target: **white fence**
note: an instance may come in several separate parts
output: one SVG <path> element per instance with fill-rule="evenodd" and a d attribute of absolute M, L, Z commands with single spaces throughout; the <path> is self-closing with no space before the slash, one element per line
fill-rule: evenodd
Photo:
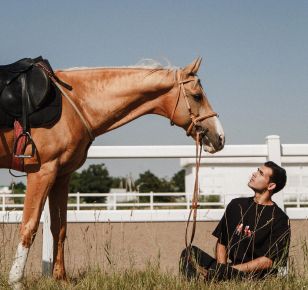
<path fill-rule="evenodd" d="M 68 222 L 104 222 L 108 221 L 115 222 L 143 222 L 166 221 L 186 221 L 191 204 L 192 193 L 185 193 L 181 192 L 177 193 L 139 193 L 135 192 L 125 193 L 118 193 L 72 193 L 68 196 L 76 200 L 74 203 L 68 203 Z M 308 219 L 308 194 L 290 193 L 284 193 L 284 209 L 291 219 Z M 23 204 L 12 203 L 12 199 L 17 198 L 24 198 L 25 194 L 9 194 L 0 194 L 0 199 L 2 199 L 0 215 L 0 222 L 9 223 L 13 223 L 20 222 L 22 217 Z M 200 217 L 199 221 L 219 221 L 227 205 L 225 201 L 225 197 L 223 194 L 216 202 L 205 202 L 210 195 L 200 194 L 199 208 Z M 87 197 L 109 198 L 110 203 L 87 203 L 82 200 Z M 156 202 L 154 197 L 166 197 L 174 199 L 172 202 Z M 128 202 L 119 202 L 118 200 L 128 195 L 133 199 Z M 149 201 L 139 202 L 140 197 L 147 198 Z M 41 216 L 41 223 L 47 217 Z M 5 202 L 10 199 L 10 203 Z M 218 197 L 214 193 L 213 196 Z"/>
<path fill-rule="evenodd" d="M 190 202 L 190 195 L 186 193 L 167 193 L 161 194 L 157 193 L 141 194 L 135 193 L 135 197 L 148 195 L 149 199 L 149 203 L 117 203 L 116 196 L 123 196 L 123 194 L 110 193 L 114 195 L 113 204 L 84 204 L 80 202 L 80 198 L 85 194 L 70 194 L 71 197 L 76 197 L 76 204 L 69 204 L 69 207 L 77 207 L 73 210 L 69 210 L 67 217 L 68 222 L 136 222 L 187 221 L 189 212 Z M 308 144 L 292 145 L 281 145 L 279 136 L 269 136 L 266 140 L 266 145 L 232 145 L 226 146 L 224 150 L 214 155 L 203 154 L 203 158 L 209 158 L 213 164 L 223 163 L 221 158 L 230 158 L 228 161 L 236 163 L 239 159 L 243 164 L 243 159 L 247 157 L 248 163 L 257 161 L 260 165 L 263 161 L 271 160 L 281 165 L 282 158 L 290 160 L 294 160 L 294 164 L 300 164 L 307 169 L 308 167 Z M 195 146 L 94 146 L 89 149 L 88 158 L 93 159 L 120 158 L 195 158 Z M 280 207 L 284 208 L 290 219 L 308 219 L 307 196 L 308 192 L 285 192 L 275 196 L 275 201 Z M 50 224 L 47 200 L 41 220 L 44 224 L 43 235 L 43 273 L 45 274 L 50 267 L 52 260 L 52 251 L 53 245 L 50 230 Z M 0 222 L 8 223 L 20 222 L 22 218 L 22 210 L 23 205 L 11 204 L 6 204 L 6 198 L 12 197 L 12 195 L 2 194 L 2 204 L 0 214 Z M 226 195 L 221 195 L 221 201 L 213 203 L 206 203 L 200 202 L 200 206 L 217 206 L 222 207 L 219 209 L 199 209 L 197 219 L 200 221 L 218 221 L 222 216 L 226 205 L 225 200 Z M 176 196 L 181 196 L 185 195 L 185 201 L 173 203 L 155 203 L 154 198 L 161 195 Z M 148 209 L 138 211 L 138 207 L 147 207 Z M 24 195 L 19 195 L 15 194 L 14 197 L 24 197 Z M 101 194 L 98 196 L 106 196 L 111 194 Z M 119 210 L 124 207 L 131 209 Z M 95 208 L 95 210 L 89 210 L 89 208 Z M 98 207 L 105 208 L 99 210 Z M 178 207 L 184 207 L 180 210 Z"/>

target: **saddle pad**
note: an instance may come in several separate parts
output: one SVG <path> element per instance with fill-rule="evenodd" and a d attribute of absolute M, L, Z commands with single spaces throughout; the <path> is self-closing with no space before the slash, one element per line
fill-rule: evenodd
<path fill-rule="evenodd" d="M 61 93 L 57 87 L 52 83 L 50 87 L 50 93 L 46 98 L 42 107 L 33 113 L 29 115 L 29 127 L 32 128 L 44 127 L 52 124 L 58 121 L 61 115 L 62 109 L 62 98 Z M 15 117 L 4 112 L 0 106 L 0 127 L 5 127 L 14 128 Z M 20 122 L 22 122 L 22 116 L 17 119 Z"/>

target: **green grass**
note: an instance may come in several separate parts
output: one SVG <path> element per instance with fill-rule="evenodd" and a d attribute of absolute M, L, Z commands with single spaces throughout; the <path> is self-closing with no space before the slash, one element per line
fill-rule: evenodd
<path fill-rule="evenodd" d="M 99 269 L 89 269 L 78 274 L 78 276 L 69 278 L 69 282 L 66 286 L 60 282 L 56 281 L 51 278 L 45 278 L 35 275 L 25 277 L 23 282 L 25 289 L 36 289 L 40 290 L 47 289 L 72 289 L 76 290 L 81 289 L 140 289 L 211 289 L 215 290 L 232 289 L 254 289 L 267 290 L 278 289 L 308 289 L 308 277 L 294 277 L 290 275 L 284 278 L 268 278 L 262 281 L 253 281 L 249 280 L 243 281 L 232 281 L 216 283 L 210 283 L 206 285 L 201 279 L 198 279 L 188 282 L 178 275 L 173 274 L 161 271 L 159 266 L 148 264 L 145 270 L 140 270 L 130 269 L 119 272 L 112 271 L 104 272 Z M 7 283 L 7 272 L 0 274 L 0 289 L 10 289 Z"/>
<path fill-rule="evenodd" d="M 202 279 L 196 279 L 188 282 L 177 273 L 164 270 L 160 266 L 161 255 L 159 250 L 157 257 L 145 263 L 142 269 L 136 268 L 133 253 L 127 252 L 129 260 L 129 265 L 126 269 L 118 268 L 118 264 L 115 260 L 112 236 L 102 244 L 104 250 L 101 258 L 108 260 L 104 267 L 93 266 L 97 263 L 88 259 L 89 263 L 82 269 L 68 270 L 68 284 L 64 284 L 48 277 L 42 277 L 40 273 L 27 273 L 23 281 L 24 289 L 36 289 L 40 290 L 61 289 L 72 289 L 76 290 L 83 289 L 139 289 L 181 289 L 185 290 L 200 289 L 223 290 L 227 289 L 242 290 L 271 290 L 290 289 L 301 290 L 308 289 L 308 242 L 305 238 L 301 239 L 298 245 L 290 249 L 290 253 L 295 252 L 301 256 L 302 260 L 301 264 L 290 263 L 289 272 L 286 277 L 270 277 L 261 281 L 246 280 L 242 281 L 231 281 L 205 284 Z M 19 235 L 17 229 L 12 228 L 7 240 L 4 240 L 0 247 L 0 290 L 11 289 L 8 284 L 8 276 L 11 263 L 4 263 L 12 258 L 7 256 L 5 249 L 9 246 L 10 240 Z M 89 246 L 86 237 L 85 240 L 85 251 Z M 0 233 L 2 228 L 0 224 Z M 111 225 L 110 231 L 112 231 Z"/>

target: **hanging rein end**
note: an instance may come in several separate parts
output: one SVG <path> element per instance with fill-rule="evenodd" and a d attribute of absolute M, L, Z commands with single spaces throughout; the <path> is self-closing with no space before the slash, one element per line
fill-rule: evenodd
<path fill-rule="evenodd" d="M 200 205 L 198 204 L 194 205 L 193 206 L 192 204 L 191 209 L 195 209 L 200 208 Z"/>

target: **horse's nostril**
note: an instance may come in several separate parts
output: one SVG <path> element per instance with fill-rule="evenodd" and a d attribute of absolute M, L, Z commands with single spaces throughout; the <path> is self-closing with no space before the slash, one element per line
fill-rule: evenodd
<path fill-rule="evenodd" d="M 222 134 L 221 133 L 218 137 L 219 141 L 219 145 L 222 146 L 224 143 L 224 135 Z"/>

